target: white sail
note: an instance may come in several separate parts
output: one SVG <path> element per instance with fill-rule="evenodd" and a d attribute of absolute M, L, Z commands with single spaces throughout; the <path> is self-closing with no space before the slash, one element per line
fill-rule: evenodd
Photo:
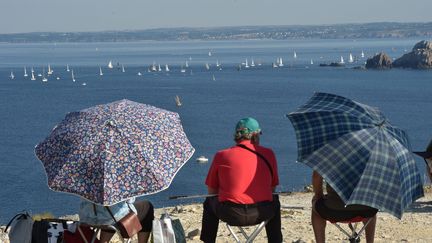
<path fill-rule="evenodd" d="M 279 67 L 285 66 L 284 65 L 282 59 L 282 57 L 280 57 L 279 60 L 279 65 L 278 63 Z"/>
<path fill-rule="evenodd" d="M 363 59 L 365 56 L 364 52 L 363 51 L 362 49 L 361 56 Z"/>
<path fill-rule="evenodd" d="M 158 70 L 159 72 L 162 71 L 160 64 L 158 64 Z"/>
<path fill-rule="evenodd" d="M 12 70 L 9 77 L 11 78 L 9 79 L 14 79 L 15 77 L 15 76 Z"/>
<path fill-rule="evenodd" d="M 311 66 L 312 65 L 314 64 L 314 63 L 312 59 L 310 61 Z"/>
<path fill-rule="evenodd" d="M 249 66 L 254 67 L 255 67 L 255 64 L 254 59 L 251 59 L 251 65 Z"/>
<path fill-rule="evenodd" d="M 50 64 L 48 64 L 48 70 L 47 74 L 50 75 L 54 72 L 53 71 L 50 66 Z"/>
<path fill-rule="evenodd" d="M 176 106 L 177 105 L 179 108 L 182 104 L 180 98 L 177 94 L 175 97 Z"/>
<path fill-rule="evenodd" d="M 249 68 L 248 59 L 246 57 L 245 64 L 245 68 Z"/>
<path fill-rule="evenodd" d="M 102 76 L 103 76 L 103 73 L 101 68 L 100 66 L 100 70 L 99 75 Z"/>
<path fill-rule="evenodd" d="M 122 72 L 125 73 L 125 69 L 123 63 L 122 66 Z"/>
<path fill-rule="evenodd" d="M 47 82 L 48 80 L 45 76 L 45 71 L 43 67 L 42 78 L 43 76 L 42 81 L 43 82 Z"/>
<path fill-rule="evenodd" d="M 340 58 L 340 64 L 344 64 L 344 62 L 345 64 L 344 59 L 342 55 Z"/>
<path fill-rule="evenodd" d="M 188 68 L 189 66 L 188 61 L 185 62 L 185 67 Z"/>
<path fill-rule="evenodd" d="M 113 65 L 111 59 L 108 64 L 108 68 L 111 69 L 113 68 Z"/>
<path fill-rule="evenodd" d="M 213 73 L 212 78 L 213 79 L 211 80 L 216 81 L 215 75 Z"/>
<path fill-rule="evenodd" d="M 297 58 L 297 55 L 295 51 L 294 50 L 293 57 L 293 58 Z"/>
<path fill-rule="evenodd" d="M 209 64 L 207 62 L 205 65 L 206 70 L 209 70 L 210 68 Z"/>
<path fill-rule="evenodd" d="M 24 68 L 24 77 L 28 77 L 27 71 L 25 66 Z"/>
<path fill-rule="evenodd" d="M 76 80 L 75 79 L 74 72 L 72 69 L 71 73 L 72 81 L 75 82 Z"/>
<path fill-rule="evenodd" d="M 66 71 L 69 72 L 70 72 L 69 65 L 67 63 Z"/>
<path fill-rule="evenodd" d="M 34 72 L 32 72 L 31 75 L 31 80 L 34 80 L 32 81 L 36 80 L 35 75 L 34 77 Z"/>
<path fill-rule="evenodd" d="M 219 61 L 217 59 L 216 61 L 216 67 L 219 67 L 220 65 Z"/>
<path fill-rule="evenodd" d="M 208 53 L 208 56 L 212 56 L 212 52 L 210 50 Z"/>
<path fill-rule="evenodd" d="M 168 72 L 170 71 L 168 64 L 165 64 L 165 71 Z"/>
<path fill-rule="evenodd" d="M 353 63 L 354 61 L 352 54 L 350 52 L 349 57 L 348 63 L 349 61 L 349 63 Z"/>
<path fill-rule="evenodd" d="M 140 72 L 137 73 L 138 76 L 142 76 L 142 73 Z"/>
<path fill-rule="evenodd" d="M 272 66 L 273 68 L 277 68 L 278 67 L 277 63 L 274 63 L 273 61 Z"/>

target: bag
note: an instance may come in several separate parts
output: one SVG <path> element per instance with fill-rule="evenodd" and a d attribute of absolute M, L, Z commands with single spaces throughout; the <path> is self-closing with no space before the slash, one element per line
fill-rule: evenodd
<path fill-rule="evenodd" d="M 112 212 L 109 207 L 106 207 L 106 208 L 110 214 L 116 224 L 116 226 L 119 230 L 122 237 L 125 238 L 132 238 L 132 236 L 139 232 L 142 228 L 142 226 L 136 213 L 135 214 L 132 210 L 118 222 L 115 218 Z"/>
<path fill-rule="evenodd" d="M 43 220 L 33 222 L 32 234 L 31 239 L 32 237 L 31 243 L 58 243 L 63 242 L 63 234 L 65 230 L 75 231 L 76 226 L 76 222 L 71 221 L 62 219 L 41 219 Z"/>
<path fill-rule="evenodd" d="M 132 212 L 130 212 L 120 220 L 117 222 L 117 226 L 123 238 L 130 238 L 139 232 L 142 228 L 142 226 L 136 213 Z"/>
<path fill-rule="evenodd" d="M 82 234 L 82 236 L 78 229 L 78 227 L 75 231 L 69 230 L 70 229 L 64 231 L 63 236 L 63 243 L 87 243 L 83 240 L 83 236 L 87 241 L 87 242 L 91 242 L 92 237 L 95 232 L 88 226 L 84 226 L 80 225 L 79 228 L 81 230 Z M 94 242 L 95 243 L 100 243 L 99 239 L 96 238 Z"/>
<path fill-rule="evenodd" d="M 8 234 L 10 242 L 11 243 L 31 243 L 32 235 L 33 222 L 34 222 L 32 218 L 27 211 L 16 215 L 10 220 L 5 229 L 4 231 L 6 234 L 8 229 L 10 226 L 10 230 Z"/>
<path fill-rule="evenodd" d="M 172 220 L 167 213 L 164 213 L 160 219 L 154 219 L 152 223 L 152 239 L 154 243 L 186 243 L 184 230 L 179 219 Z"/>

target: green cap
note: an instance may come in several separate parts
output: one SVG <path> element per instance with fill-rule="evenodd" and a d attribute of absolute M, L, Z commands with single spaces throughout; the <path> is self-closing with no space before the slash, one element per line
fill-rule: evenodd
<path fill-rule="evenodd" d="M 256 132 L 260 132 L 261 130 L 258 121 L 253 118 L 249 117 L 245 118 L 244 118 L 239 121 L 238 122 L 236 126 L 236 132 L 240 132 L 242 134 L 246 134 Z"/>

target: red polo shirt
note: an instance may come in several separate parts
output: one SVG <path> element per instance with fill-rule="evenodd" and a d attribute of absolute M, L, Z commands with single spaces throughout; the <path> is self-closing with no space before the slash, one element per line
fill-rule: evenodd
<path fill-rule="evenodd" d="M 271 149 L 257 145 L 253 145 L 249 140 L 245 140 L 240 143 L 257 152 L 264 156 L 271 165 L 273 172 L 273 178 L 268 167 L 264 161 L 254 153 L 243 148 L 236 146 L 217 152 L 214 158 L 205 182 L 207 186 L 218 190 L 219 201 L 229 201 L 240 204 L 251 204 L 264 201 L 272 201 L 272 188 L 279 184 L 277 165 L 276 159 L 274 153 Z"/>

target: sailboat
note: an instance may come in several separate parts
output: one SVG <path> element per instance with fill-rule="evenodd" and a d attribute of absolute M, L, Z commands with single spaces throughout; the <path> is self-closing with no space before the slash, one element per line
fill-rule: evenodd
<path fill-rule="evenodd" d="M 364 52 L 363 51 L 362 49 L 361 56 L 363 59 L 365 56 Z"/>
<path fill-rule="evenodd" d="M 185 73 L 186 71 L 186 70 L 183 66 L 182 64 L 180 71 L 181 73 Z"/>
<path fill-rule="evenodd" d="M 45 72 L 43 67 L 43 74 L 42 72 L 43 79 L 42 77 L 42 82 L 47 82 L 48 80 L 45 76 Z"/>
<path fill-rule="evenodd" d="M 32 72 L 31 75 L 31 80 L 34 80 L 32 81 L 36 80 L 35 75 L 34 77 L 34 72 Z"/>
<path fill-rule="evenodd" d="M 212 54 L 210 50 L 208 53 L 208 56 L 212 56 Z"/>
<path fill-rule="evenodd" d="M 277 63 L 273 62 L 272 65 L 273 68 L 277 68 L 278 67 Z"/>
<path fill-rule="evenodd" d="M 159 72 L 162 71 L 160 64 L 158 64 L 158 70 Z"/>
<path fill-rule="evenodd" d="M 53 71 L 50 66 L 50 64 L 48 64 L 48 70 L 47 74 L 50 75 L 54 72 Z"/>
<path fill-rule="evenodd" d="M 108 64 L 108 68 L 111 69 L 113 68 L 113 65 L 111 59 Z"/>
<path fill-rule="evenodd" d="M 218 60 L 216 60 L 216 67 L 220 67 L 220 64 Z"/>
<path fill-rule="evenodd" d="M 75 82 L 76 81 L 75 78 L 73 69 L 71 73 L 72 81 Z"/>
<path fill-rule="evenodd" d="M 342 55 L 340 58 L 340 62 L 338 63 L 343 64 L 345 63 Z"/>
<path fill-rule="evenodd" d="M 177 105 L 179 108 L 182 104 L 180 98 L 177 94 L 175 97 L 176 106 Z"/>
<path fill-rule="evenodd" d="M 350 52 L 349 57 L 348 63 L 349 61 L 349 63 L 353 63 L 354 61 L 352 54 Z"/>
<path fill-rule="evenodd" d="M 249 66 L 254 67 L 255 67 L 254 59 L 251 60 L 251 65 Z"/>
<path fill-rule="evenodd" d="M 103 76 L 103 73 L 101 68 L 100 66 L 100 70 L 99 75 L 102 76 Z"/>
<path fill-rule="evenodd" d="M 153 61 L 153 63 L 151 67 L 151 71 L 154 72 L 158 71 L 157 70 L 155 61 Z"/>
<path fill-rule="evenodd" d="M 294 50 L 293 57 L 293 58 L 297 58 L 297 55 L 295 51 Z"/>
<path fill-rule="evenodd" d="M 215 75 L 213 73 L 212 78 L 213 79 L 211 80 L 216 81 Z"/>
<path fill-rule="evenodd" d="M 248 59 L 246 57 L 245 64 L 245 68 L 249 68 Z"/>
<path fill-rule="evenodd" d="M 125 69 L 123 63 L 122 66 L 122 72 L 125 73 Z"/>
<path fill-rule="evenodd" d="M 165 71 L 168 72 L 170 71 L 168 64 L 165 64 Z"/>
<path fill-rule="evenodd" d="M 140 72 L 137 73 L 138 76 L 142 76 L 142 73 Z"/>
<path fill-rule="evenodd" d="M 206 70 L 209 70 L 210 68 L 209 64 L 207 62 L 205 65 Z"/>
<path fill-rule="evenodd" d="M 68 64 L 67 63 L 66 71 L 69 72 L 70 72 L 70 69 Z"/>
<path fill-rule="evenodd" d="M 279 58 L 278 66 L 280 67 L 284 66 L 282 59 L 282 57 Z"/>
<path fill-rule="evenodd" d="M 185 62 L 185 67 L 188 68 L 189 66 L 188 61 Z"/>
<path fill-rule="evenodd" d="M 14 73 L 13 72 L 12 70 L 9 77 L 11 77 L 9 78 L 13 80 L 15 77 Z"/>
<path fill-rule="evenodd" d="M 312 59 L 310 61 L 311 66 L 312 65 L 314 64 L 314 63 Z"/>
<path fill-rule="evenodd" d="M 27 71 L 25 66 L 24 68 L 24 77 L 28 77 Z"/>

